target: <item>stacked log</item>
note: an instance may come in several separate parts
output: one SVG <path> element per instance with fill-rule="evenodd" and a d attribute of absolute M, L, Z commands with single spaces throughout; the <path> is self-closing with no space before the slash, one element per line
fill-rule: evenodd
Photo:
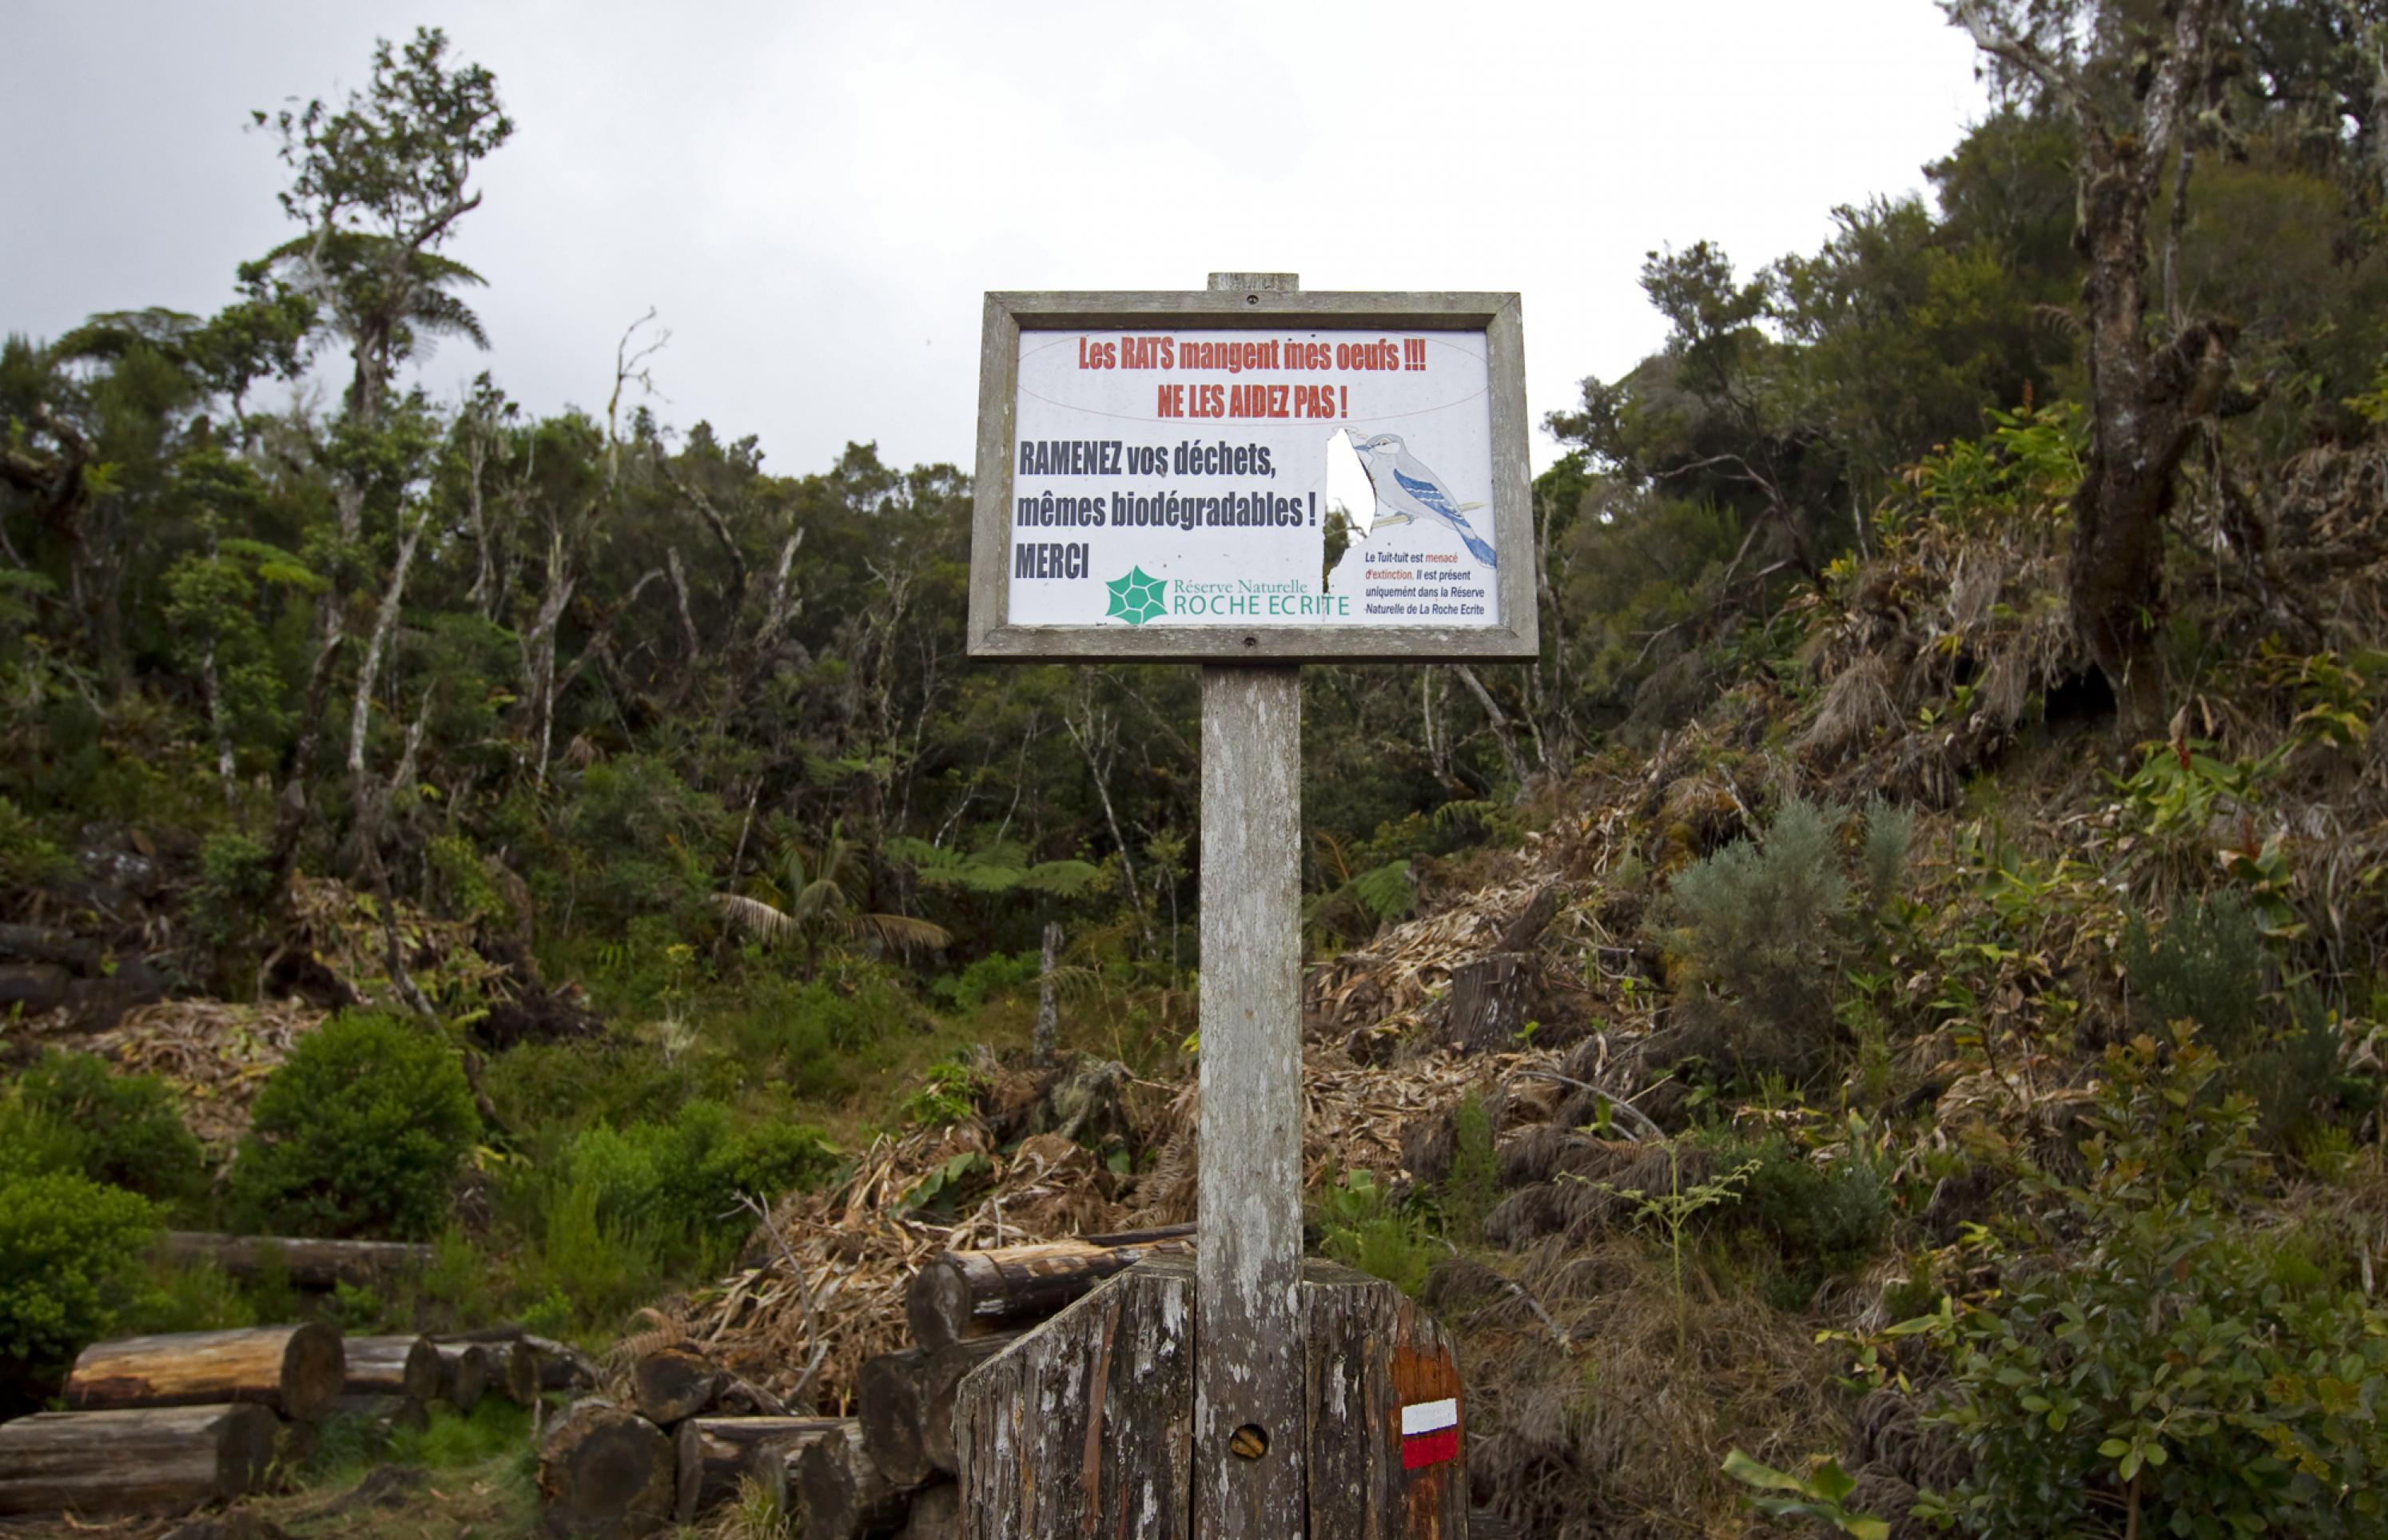
<path fill-rule="evenodd" d="M 917 1343 L 942 1348 L 973 1337 L 1023 1330 L 1052 1315 L 1101 1282 L 1150 1255 L 1192 1255 L 1192 1227 L 1176 1228 L 984 1251 L 944 1253 L 921 1267 L 907 1293 L 907 1318 Z"/>
<path fill-rule="evenodd" d="M 540 1446 L 540 1481 L 553 1534 L 600 1536 L 650 1534 L 669 1524 L 693 1525 L 758 1488 L 797 1540 L 851 1540 L 893 1534 L 921 1540 L 949 1540 L 959 1533 L 955 1409 L 962 1379 L 1013 1343 L 1017 1335 L 1145 1257 L 1191 1254 L 1190 1226 L 941 1256 L 922 1267 L 906 1299 L 915 1345 L 868 1361 L 860 1372 L 853 1418 L 798 1417 L 688 1343 L 654 1348 L 631 1361 L 620 1401 L 579 1401 L 550 1429 Z"/>
<path fill-rule="evenodd" d="M 273 1272 L 298 1289 L 325 1292 L 343 1283 L 355 1287 L 375 1286 L 394 1277 L 426 1270 L 434 1259 L 434 1247 L 425 1243 L 370 1241 L 340 1241 L 302 1238 L 237 1236 L 208 1232 L 169 1230 L 160 1235 L 153 1250 L 163 1260 L 213 1265 L 233 1278 L 246 1281 Z"/>
<path fill-rule="evenodd" d="M 651 1534 L 672 1522 L 675 1490 L 674 1449 L 662 1432 L 634 1411 L 594 1398 L 575 1403 L 553 1423 L 540 1444 L 539 1478 L 547 1531 L 557 1535 L 600 1537 Z"/>
<path fill-rule="evenodd" d="M 87 1411 L 247 1403 L 262 1406 L 290 1420 L 314 1420 L 329 1414 L 344 1388 L 345 1345 L 337 1330 L 318 1322 L 299 1325 L 138 1337 L 94 1344 L 78 1356 L 65 1391 L 70 1409 Z"/>
<path fill-rule="evenodd" d="M 177 1513 L 245 1495 L 258 1487 L 273 1457 L 279 1422 L 271 1411 L 256 1404 L 215 1404 L 37 1414 L 0 1424 L 0 1514 L 71 1514 L 83 1517 L 133 1513 Z"/>
<path fill-rule="evenodd" d="M 350 1338 L 345 1342 L 345 1376 L 342 1388 L 342 1398 L 400 1397 L 421 1403 L 427 1402 L 440 1392 L 440 1365 L 437 1351 L 429 1340 L 419 1335 Z"/>
<path fill-rule="evenodd" d="M 433 1344 L 438 1372 L 438 1393 L 461 1413 L 470 1414 L 489 1389 L 491 1378 L 489 1353 L 482 1344 L 471 1343 L 441 1343 Z"/>

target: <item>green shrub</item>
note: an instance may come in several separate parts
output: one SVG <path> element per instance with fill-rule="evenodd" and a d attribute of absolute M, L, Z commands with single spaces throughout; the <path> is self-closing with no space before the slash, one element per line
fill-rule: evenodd
<path fill-rule="evenodd" d="M 670 1122 L 588 1128 L 573 1141 L 566 1164 L 567 1182 L 592 1194 L 602 1221 L 650 1239 L 650 1247 L 669 1260 L 694 1261 L 711 1241 L 744 1233 L 750 1222 L 736 1202 L 742 1192 L 773 1201 L 791 1190 L 816 1183 L 836 1167 L 836 1156 L 819 1129 L 771 1121 L 738 1130 L 729 1109 L 713 1101 L 693 1101 L 683 1106 Z"/>
<path fill-rule="evenodd" d="M 564 1303 L 562 1314 L 533 1310 L 531 1317 L 542 1330 L 616 1325 L 629 1311 L 654 1299 L 661 1292 L 663 1267 L 647 1239 L 633 1228 L 604 1217 L 598 1186 L 583 1178 L 567 1182 L 548 1204 L 540 1249 L 540 1277 L 547 1294 Z"/>
<path fill-rule="evenodd" d="M 905 1111 L 910 1122 L 927 1126 L 941 1126 L 961 1122 L 974 1114 L 980 1079 L 970 1063 L 957 1057 L 934 1063 L 924 1074 L 921 1083 L 908 1099 Z"/>
<path fill-rule="evenodd" d="M 472 1097 L 455 1053 L 435 1032 L 393 1016 L 352 1012 L 334 1018 L 299 1043 L 260 1094 L 231 1177 L 235 1209 L 248 1224 L 280 1232 L 328 1236 L 383 1234 L 416 1238 L 434 1233 L 447 1213 L 456 1177 L 479 1129 Z"/>
<path fill-rule="evenodd" d="M 2168 919 L 2160 936 L 2153 937 L 2142 916 L 2132 913 L 2120 948 L 2127 979 L 2140 1016 L 2153 1029 L 2179 1020 L 2194 1020 L 2203 1030 L 2201 1036 L 2227 1056 L 2235 1057 L 2254 1047 L 2260 1035 L 2260 1012 L 2268 973 L 2261 932 L 2244 900 L 2232 891 L 2204 897 Z"/>
<path fill-rule="evenodd" d="M 947 1007 L 965 1014 L 974 1014 L 991 1000 L 1037 985 L 1041 971 L 1041 951 L 1032 949 L 1011 954 L 996 953 L 972 961 L 956 975 L 935 979 L 928 986 L 932 996 Z"/>
<path fill-rule="evenodd" d="M 1480 1097 L 1470 1091 L 1454 1112 L 1454 1146 L 1450 1168 L 1440 1190 L 1440 1206 L 1447 1233 L 1466 1244 L 1481 1242 L 1484 1220 L 1500 1198 L 1499 1170 L 1492 1120 Z"/>
<path fill-rule="evenodd" d="M 2379 1387 L 2388 1382 L 2388 1313 L 2238 1216 L 2260 1172 L 2248 1099 L 2221 1095 L 2222 1063 L 2194 1038 L 2167 1054 L 2147 1037 L 2109 1052 L 2081 1187 L 2034 1175 L 2026 1195 L 2053 1201 L 2053 1215 L 2034 1232 L 1988 1237 L 1983 1258 L 2002 1281 L 1986 1304 L 1916 1321 L 1950 1354 L 1954 1399 L 1941 1417 L 1971 1455 L 1972 1473 L 1948 1493 L 1928 1494 L 1920 1511 L 1984 1536 L 2068 1536 L 2080 1534 L 2379 1535 L 2388 1507 L 2377 1472 L 2388 1468 L 2388 1427 L 2378 1416 Z"/>
<path fill-rule="evenodd" d="M 225 832 L 210 835 L 202 845 L 199 859 L 199 877 L 189 892 L 189 917 L 197 935 L 212 946 L 235 946 L 248 936 L 256 917 L 273 898 L 271 853 L 262 843 L 240 833 Z"/>
<path fill-rule="evenodd" d="M 1429 1238 L 1418 1215 L 1378 1188 L 1372 1172 L 1358 1170 L 1323 1187 L 1313 1202 L 1312 1222 L 1319 1233 L 1319 1249 L 1331 1259 L 1394 1283 L 1412 1297 L 1418 1293 L 1435 1259 L 1446 1253 Z"/>
<path fill-rule="evenodd" d="M 147 1199 L 67 1171 L 0 1178 L 0 1360 L 29 1368 L 38 1375 L 62 1368 L 77 1352 L 108 1330 L 139 1292 L 139 1260 L 155 1232 L 156 1212 Z"/>
<path fill-rule="evenodd" d="M 192 1201 L 203 1191 L 208 1178 L 204 1153 L 177 1112 L 174 1093 L 156 1077 L 147 1075 L 116 1075 L 98 1056 L 52 1050 L 23 1072 L 18 1083 L 23 1104 L 32 1114 L 70 1128 L 76 1147 L 73 1163 L 87 1177 L 170 1203 Z"/>
<path fill-rule="evenodd" d="M 175 1264 L 159 1262 L 151 1264 L 136 1302 L 126 1310 L 122 1326 L 135 1333 L 163 1333 L 235 1329 L 257 1325 L 261 1317 L 254 1301 L 224 1270 L 209 1263 Z"/>
<path fill-rule="evenodd" d="M 1670 888 L 1681 923 L 1673 942 L 1708 988 L 1734 1004 L 1742 1016 L 1735 1046 L 1747 1062 L 1807 1065 L 1831 1039 L 1835 1025 L 1827 986 L 1851 895 L 1836 846 L 1837 817 L 1804 800 L 1787 801 L 1772 818 L 1762 843 L 1743 839 L 1676 874 Z"/>
<path fill-rule="evenodd" d="M 1738 1238 L 1744 1251 L 1759 1255 L 1772 1304 L 1788 1312 L 1807 1308 L 1824 1281 L 1851 1274 L 1878 1254 L 1889 1240 L 1894 1217 L 1890 1190 L 1879 1172 L 1865 1162 L 1848 1159 L 1822 1166 L 1778 1135 L 1754 1141 L 1728 1139 L 1712 1144 L 1714 1163 L 1721 1169 L 1747 1165 L 1748 1174 L 1738 1194 L 1717 1212 L 1717 1228 Z"/>
<path fill-rule="evenodd" d="M 54 885 L 72 878 L 77 867 L 63 848 L 49 838 L 39 822 L 6 795 L 0 795 L 0 889 L 23 889 Z"/>

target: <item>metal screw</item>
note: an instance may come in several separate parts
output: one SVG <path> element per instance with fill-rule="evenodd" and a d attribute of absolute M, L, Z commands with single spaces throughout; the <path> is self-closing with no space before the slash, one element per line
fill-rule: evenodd
<path fill-rule="evenodd" d="M 1235 1456 L 1248 1460 L 1256 1459 L 1265 1454 L 1268 1446 L 1268 1438 L 1264 1430 L 1256 1424 L 1246 1424 L 1234 1431 L 1229 1441 L 1229 1448 Z"/>
<path fill-rule="evenodd" d="M 1249 649 L 1257 645 L 1257 637 L 1248 635 L 1243 639 L 1242 644 Z"/>
<path fill-rule="evenodd" d="M 1257 306 L 1260 302 L 1260 296 L 1256 293 L 1250 293 L 1247 297 L 1247 305 Z"/>

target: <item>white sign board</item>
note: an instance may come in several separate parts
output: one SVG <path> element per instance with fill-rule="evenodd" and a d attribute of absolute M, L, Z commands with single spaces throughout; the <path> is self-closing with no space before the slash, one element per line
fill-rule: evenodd
<path fill-rule="evenodd" d="M 980 655 L 1226 658 L 1532 656 L 1532 528 L 1527 513 L 1515 297 L 1203 293 L 1178 295 L 989 296 L 972 585 L 972 650 Z"/>

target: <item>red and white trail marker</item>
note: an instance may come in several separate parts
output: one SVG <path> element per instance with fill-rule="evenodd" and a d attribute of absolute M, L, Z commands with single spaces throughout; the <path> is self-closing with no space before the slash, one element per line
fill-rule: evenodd
<path fill-rule="evenodd" d="M 1458 1457 L 1460 1432 L 1457 1399 L 1448 1397 L 1432 1401 L 1408 1404 L 1402 1407 L 1402 1445 L 1403 1469 L 1409 1471 Z"/>

